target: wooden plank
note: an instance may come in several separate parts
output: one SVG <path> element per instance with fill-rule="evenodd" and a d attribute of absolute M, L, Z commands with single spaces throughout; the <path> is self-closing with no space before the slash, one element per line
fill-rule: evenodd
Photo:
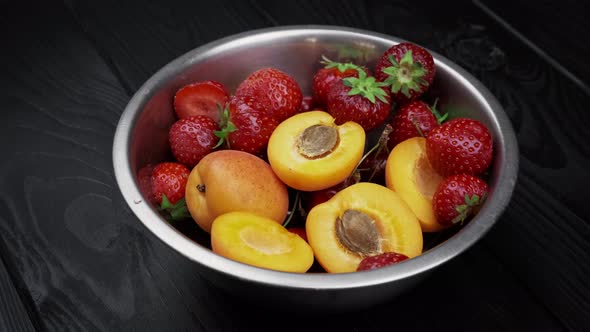
<path fill-rule="evenodd" d="M 586 42 L 581 41 L 585 39 L 580 37 L 580 31 L 590 31 L 590 24 L 586 17 L 588 3 L 573 0 L 558 2 L 545 0 L 537 1 L 532 5 L 526 1 L 487 1 L 475 0 L 474 3 L 488 15 L 511 33 L 520 39 L 554 67 L 572 80 L 588 93 L 590 93 L 590 66 L 586 60 L 590 55 L 590 48 Z M 526 19 L 522 19 L 525 12 Z"/>
<path fill-rule="evenodd" d="M 35 331 L 34 324 L 31 319 L 25 305 L 24 305 L 8 271 L 0 259 L 0 331 L 8 332 L 13 331 Z M 29 296 L 25 292 L 24 296 Z"/>
<path fill-rule="evenodd" d="M 31 298 L 43 331 L 100 331 L 166 330 L 171 323 L 180 330 L 204 331 L 198 317 L 187 308 L 200 308 L 192 301 L 179 301 L 182 296 L 177 292 L 162 292 L 169 273 L 195 274 L 187 260 L 175 266 L 167 266 L 167 272 L 153 275 L 150 270 L 159 268 L 157 253 L 162 247 L 132 215 L 120 195 L 114 179 L 111 156 L 112 138 L 119 117 L 129 97 L 106 64 L 80 30 L 65 8 L 52 3 L 37 4 L 37 11 L 28 11 L 28 4 L 11 3 L 0 10 L 0 39 L 12 41 L 0 54 L 0 123 L 2 158 L 0 162 L 0 240 L 3 244 L 2 257 L 10 261 L 14 274 Z M 9 302 L 9 292 L 2 298 Z"/>

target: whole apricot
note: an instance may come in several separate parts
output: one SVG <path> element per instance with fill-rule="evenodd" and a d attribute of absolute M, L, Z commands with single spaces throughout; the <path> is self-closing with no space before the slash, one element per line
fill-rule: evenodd
<path fill-rule="evenodd" d="M 185 197 L 188 209 L 192 217 L 203 230 L 210 233 L 212 221 L 218 216 L 225 213 L 236 211 L 251 212 L 273 220 L 280 224 L 285 219 L 289 206 L 289 200 L 287 188 L 275 174 L 268 163 L 258 157 L 248 153 L 236 150 L 219 150 L 206 155 L 192 170 L 187 181 Z"/>
<path fill-rule="evenodd" d="M 364 258 L 381 254 L 387 252 L 395 252 L 411 258 L 420 255 L 422 251 L 423 241 L 421 229 L 418 220 L 412 211 L 399 195 L 384 186 L 366 182 L 361 182 L 348 187 L 339 192 L 329 200 L 314 207 L 309 213 L 306 220 L 306 230 L 308 241 L 318 262 L 328 273 L 339 273 L 354 272 Z"/>
<path fill-rule="evenodd" d="M 307 242 L 298 235 L 289 231 L 273 220 L 248 212 L 231 212 L 219 216 L 213 221 L 211 232 L 211 242 L 213 251 L 222 256 L 251 265 L 280 271 L 304 273 L 311 267 L 314 261 L 313 251 Z"/>
<path fill-rule="evenodd" d="M 321 111 L 310 111 L 295 115 L 287 119 L 277 126 L 270 138 L 267 151 L 269 163 L 276 174 L 284 183 L 295 189 L 303 191 L 315 191 L 328 188 L 341 182 L 351 175 L 363 154 L 365 143 L 365 133 L 363 128 L 355 122 L 347 122 L 339 126 L 335 124 L 334 118 L 328 113 Z"/>
<path fill-rule="evenodd" d="M 438 185 L 444 179 L 432 167 L 426 154 L 426 139 L 422 137 L 415 137 L 403 141 L 395 146 L 388 157 L 385 169 L 386 186 L 399 194 L 412 210 L 418 219 L 424 232 L 434 232 L 439 231 L 447 227 L 437 222 L 433 207 L 432 198 Z"/>

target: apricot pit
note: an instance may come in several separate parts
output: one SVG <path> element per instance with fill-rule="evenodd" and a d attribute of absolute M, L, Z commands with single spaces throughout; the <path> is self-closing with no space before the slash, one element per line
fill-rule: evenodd
<path fill-rule="evenodd" d="M 318 124 L 307 128 L 302 132 L 298 139 L 298 149 L 300 154 L 311 159 L 321 157 L 331 152 L 336 146 L 338 142 L 338 132 L 334 127 Z"/>
<path fill-rule="evenodd" d="M 368 256 L 374 255 L 381 252 L 379 233 L 375 225 L 375 221 L 365 213 L 355 210 L 346 210 L 336 222 L 336 233 L 341 243 L 349 250 L 353 252 L 357 252 L 363 255 Z"/>

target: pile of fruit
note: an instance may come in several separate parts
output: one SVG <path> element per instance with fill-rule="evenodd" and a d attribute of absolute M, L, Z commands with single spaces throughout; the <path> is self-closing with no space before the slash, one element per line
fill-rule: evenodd
<path fill-rule="evenodd" d="M 485 176 L 493 157 L 492 136 L 484 124 L 469 118 L 448 118 L 426 103 L 423 97 L 435 78 L 435 66 L 431 53 L 413 43 L 401 43 L 390 48 L 383 54 L 372 72 L 367 67 L 349 62 L 335 62 L 323 57 L 319 60 L 324 66 L 313 75 L 313 95 L 304 97 L 296 80 L 288 74 L 275 68 L 263 68 L 250 73 L 231 95 L 220 82 L 208 81 L 195 82 L 177 90 L 173 106 L 178 120 L 169 129 L 169 145 L 175 159 L 144 167 L 138 171 L 139 185 L 145 196 L 171 221 L 192 218 L 201 229 L 210 235 L 212 250 L 219 255 L 254 266 L 283 271 L 304 273 L 318 263 L 326 273 L 344 273 L 378 268 L 420 255 L 424 251 L 424 236 L 461 226 L 475 215 L 487 196 L 488 189 Z M 377 142 L 368 142 L 368 133 L 377 133 L 380 137 Z"/>

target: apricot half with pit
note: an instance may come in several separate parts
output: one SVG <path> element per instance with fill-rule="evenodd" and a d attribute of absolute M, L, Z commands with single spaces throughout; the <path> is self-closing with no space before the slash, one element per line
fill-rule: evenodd
<path fill-rule="evenodd" d="M 216 217 L 227 212 L 239 211 L 250 212 L 269 218 L 280 224 L 286 217 L 289 206 L 288 189 L 274 173 L 269 164 L 261 158 L 248 153 L 236 150 L 220 150 L 211 153 L 206 156 L 194 167 L 189 176 L 185 191 L 185 196 L 188 209 L 192 217 L 203 230 L 210 232 L 211 224 Z"/>
<path fill-rule="evenodd" d="M 325 270 L 330 273 L 344 273 L 356 271 L 363 258 L 380 254 L 386 252 L 395 252 L 411 258 L 417 256 L 422 252 L 423 240 L 420 224 L 412 211 L 398 194 L 383 186 L 374 183 L 362 182 L 348 187 L 339 192 L 329 200 L 314 207 L 309 213 L 306 220 L 306 230 L 308 241 L 314 252 L 316 259 Z"/>
<path fill-rule="evenodd" d="M 365 144 L 365 133 L 363 128 L 355 122 L 347 122 L 339 126 L 335 124 L 334 118 L 328 113 L 321 111 L 311 111 L 292 116 L 277 126 L 270 138 L 267 153 L 269 162 L 276 175 L 286 184 L 295 189 L 303 191 L 315 191 L 325 189 L 342 182 L 351 174 L 362 157 Z"/>
<path fill-rule="evenodd" d="M 399 194 L 412 210 L 418 219 L 424 232 L 434 232 L 439 231 L 447 227 L 438 223 L 434 213 L 432 199 L 437 187 L 443 179 L 432 167 L 426 155 L 426 139 L 422 137 L 414 137 L 401 142 L 395 146 L 388 157 L 385 170 L 386 180 L 386 186 Z"/>
<path fill-rule="evenodd" d="M 311 267 L 314 261 L 313 251 L 307 242 L 298 235 L 291 232 L 273 220 L 247 212 L 231 212 L 219 216 L 213 221 L 211 232 L 211 242 L 213 251 L 218 254 L 227 258 L 254 266 L 280 271 L 304 273 Z"/>

